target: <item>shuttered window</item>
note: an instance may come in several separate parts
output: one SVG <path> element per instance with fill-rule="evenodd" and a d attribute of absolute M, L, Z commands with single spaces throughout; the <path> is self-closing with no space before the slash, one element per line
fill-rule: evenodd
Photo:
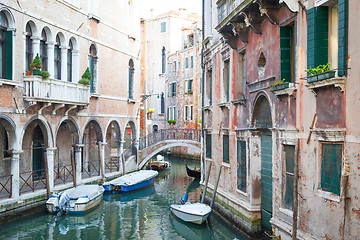
<path fill-rule="evenodd" d="M 229 163 L 229 135 L 223 135 L 223 162 L 228 163 Z"/>
<path fill-rule="evenodd" d="M 2 53 L 5 52 L 5 72 L 3 68 L 2 72 L 2 75 L 5 79 L 12 80 L 12 59 L 13 43 L 13 39 L 12 41 L 13 36 L 13 32 L 11 31 L 7 31 L 5 34 L 6 38 L 4 46 L 5 46 L 5 49 L 1 51 Z M 4 61 L 3 59 L 2 61 Z"/>
<path fill-rule="evenodd" d="M 284 184 L 283 205 L 288 209 L 293 210 L 293 201 L 294 187 L 293 189 L 294 183 L 294 170 L 295 150 L 295 146 L 290 145 L 286 145 L 284 146 L 285 156 L 285 162 L 284 167 L 285 165 L 284 174 Z"/>
<path fill-rule="evenodd" d="M 237 141 L 237 188 L 242 191 L 245 192 L 246 192 L 246 142 L 244 141 Z"/>
<path fill-rule="evenodd" d="M 324 191 L 330 192 L 340 196 L 340 185 L 341 171 L 342 157 L 343 145 L 341 144 L 326 143 L 322 143 L 322 156 L 321 179 L 321 189 Z"/>
<path fill-rule="evenodd" d="M 211 134 L 206 134 L 206 156 L 207 158 L 211 158 L 212 156 L 212 141 Z"/>
<path fill-rule="evenodd" d="M 347 68 L 347 44 L 348 38 L 347 40 L 348 30 L 348 0 L 338 0 L 339 9 L 338 12 L 339 25 L 338 40 L 338 69 L 339 67 L 338 76 L 342 76 L 346 74 L 346 72 L 345 68 Z"/>
<path fill-rule="evenodd" d="M 308 24 L 307 29 L 308 38 L 307 39 L 307 45 L 308 51 L 307 60 L 308 68 L 313 68 L 319 65 L 328 64 L 328 7 L 315 7 L 317 8 L 312 8 L 308 10 L 307 19 Z"/>
<path fill-rule="evenodd" d="M 280 29 L 280 40 L 281 62 L 281 80 L 285 79 L 283 80 L 286 82 L 294 82 L 294 64 L 295 56 L 294 45 L 295 47 L 294 40 L 294 34 L 293 27 L 291 26 L 281 26 Z"/>

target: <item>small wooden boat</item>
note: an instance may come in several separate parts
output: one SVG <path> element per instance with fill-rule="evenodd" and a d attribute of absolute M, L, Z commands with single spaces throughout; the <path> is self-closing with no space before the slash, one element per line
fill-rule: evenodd
<path fill-rule="evenodd" d="M 105 182 L 103 185 L 105 192 L 114 192 L 112 193 L 121 192 L 126 192 L 135 190 L 149 186 L 154 184 L 155 178 L 158 174 L 158 172 L 157 171 L 149 170 L 140 170 L 140 171 L 127 174 L 108 182 Z"/>
<path fill-rule="evenodd" d="M 104 190 L 102 186 L 94 185 L 81 185 L 64 191 L 59 194 L 54 194 L 50 196 L 46 203 L 46 206 L 49 213 L 56 213 L 61 212 L 71 214 L 83 214 L 89 211 L 98 206 L 102 199 L 103 194 Z"/>
<path fill-rule="evenodd" d="M 188 202 L 183 205 L 176 205 L 174 204 L 170 206 L 170 209 L 172 213 L 183 221 L 197 224 L 201 224 L 207 219 L 211 212 L 211 208 L 207 205 L 202 203 L 190 203 Z"/>
<path fill-rule="evenodd" d="M 167 161 L 165 161 L 163 156 L 161 155 L 157 155 L 157 160 L 153 161 L 152 161 L 150 165 L 152 170 L 162 171 L 168 169 L 170 167 L 170 163 Z"/>
<path fill-rule="evenodd" d="M 200 178 L 201 176 L 201 169 L 196 169 L 196 166 L 194 170 L 190 169 L 186 164 L 186 168 L 187 174 L 189 177 Z"/>

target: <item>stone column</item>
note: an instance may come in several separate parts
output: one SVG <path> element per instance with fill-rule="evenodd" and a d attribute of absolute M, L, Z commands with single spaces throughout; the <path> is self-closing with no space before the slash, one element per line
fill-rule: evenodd
<path fill-rule="evenodd" d="M 118 155 L 120 158 L 120 163 L 121 167 L 120 168 L 120 172 L 121 170 L 124 175 L 125 173 L 125 160 L 122 158 L 124 158 L 123 153 L 123 146 L 125 142 L 124 140 L 120 140 L 119 143 Z"/>
<path fill-rule="evenodd" d="M 32 41 L 33 53 L 33 58 L 35 58 L 38 53 L 40 57 L 40 37 L 36 36 L 32 36 L 34 37 L 31 37 Z"/>
<path fill-rule="evenodd" d="M 72 50 L 72 81 L 73 82 L 77 83 L 81 78 L 81 76 L 79 74 L 79 54 L 79 50 Z"/>
<path fill-rule="evenodd" d="M 51 148 L 47 148 L 46 151 L 46 157 L 48 172 L 48 178 L 49 182 L 46 184 L 49 184 L 49 189 L 51 194 L 54 190 L 54 153 L 57 148 L 55 147 Z"/>
<path fill-rule="evenodd" d="M 98 143 L 100 155 L 100 172 L 103 179 L 104 181 L 105 177 L 105 148 L 106 142 L 103 142 L 99 141 Z"/>
<path fill-rule="evenodd" d="M 75 157 L 76 175 L 76 183 L 77 185 L 81 185 L 82 181 L 82 177 L 81 173 L 82 167 L 81 163 L 82 155 L 82 149 L 84 146 L 84 144 L 76 144 L 74 150 L 75 148 Z"/>
<path fill-rule="evenodd" d="M 48 63 L 48 71 L 50 75 L 51 78 L 54 78 L 54 45 L 55 43 L 51 41 L 45 42 L 47 43 L 47 47 Z"/>
<path fill-rule="evenodd" d="M 21 150 L 14 150 L 13 152 L 12 150 L 11 165 L 12 183 L 12 190 L 11 188 L 12 194 L 11 198 L 18 199 L 20 194 L 20 192 L 19 194 L 20 188 L 20 154 L 24 152 Z"/>
<path fill-rule="evenodd" d="M 61 80 L 66 81 L 67 81 L 67 52 L 68 48 L 64 46 L 59 47 L 61 48 Z"/>

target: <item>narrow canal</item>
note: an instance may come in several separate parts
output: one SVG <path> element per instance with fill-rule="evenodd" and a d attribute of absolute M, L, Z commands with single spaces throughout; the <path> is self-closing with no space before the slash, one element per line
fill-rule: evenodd
<path fill-rule="evenodd" d="M 155 182 L 154 186 L 129 194 L 122 194 L 104 195 L 104 200 L 99 207 L 83 216 L 76 217 L 72 216 L 54 216 L 44 212 L 37 214 L 9 223 L 0 226 L 0 239 L 172 239 L 202 239 L 206 240 L 213 239 L 238 239 L 245 240 L 249 238 L 236 231 L 213 214 L 212 214 L 207 222 L 200 226 L 192 224 L 188 224 L 181 221 L 171 214 L 169 208 L 170 204 L 178 203 L 183 193 L 188 191 L 189 195 L 189 201 L 194 202 L 200 200 L 200 189 L 199 182 L 191 178 L 186 175 L 185 163 L 183 159 L 179 159 L 174 157 L 167 158 L 171 163 L 171 169 L 165 172 L 160 173 Z M 189 166 L 199 166 L 198 162 L 187 161 Z"/>

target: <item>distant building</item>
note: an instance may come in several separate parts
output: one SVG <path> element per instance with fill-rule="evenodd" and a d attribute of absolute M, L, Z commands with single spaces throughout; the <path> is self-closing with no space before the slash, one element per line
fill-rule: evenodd
<path fill-rule="evenodd" d="M 141 114 L 141 126 L 142 136 L 168 127 L 167 118 L 166 97 L 166 80 L 170 70 L 168 60 L 168 56 L 184 48 L 184 29 L 191 28 L 194 22 L 199 22 L 202 18 L 194 14 L 189 13 L 184 9 L 179 9 L 179 11 L 171 11 L 146 20 L 142 20 L 141 30 L 142 40 L 142 78 L 143 104 L 143 108 Z"/>
<path fill-rule="evenodd" d="M 75 177 L 78 185 L 121 174 L 124 168 L 120 157 L 127 147 L 131 145 L 127 162 L 127 170 L 136 169 L 135 149 L 139 133 L 140 82 L 140 29 L 139 18 L 136 14 L 136 1 L 107 1 L 101 4 L 99 0 L 85 1 L 55 0 L 51 1 L 39 0 L 35 5 L 33 1 L 1 1 L 0 6 L 0 67 L 0 184 L 0 205 L 7 210 L 12 210 L 27 204 L 26 200 L 32 198 L 31 203 L 43 200 L 47 189 L 52 192 L 73 186 Z M 42 63 L 42 70 L 49 72 L 49 77 L 45 79 L 30 72 L 31 63 L 38 53 Z M 87 67 L 92 75 L 89 87 L 78 83 Z"/>
<path fill-rule="evenodd" d="M 201 69 L 201 22 L 194 22 L 190 28 L 183 28 L 183 38 L 182 36 L 183 42 L 182 49 L 170 54 L 168 58 L 168 68 L 166 80 L 166 122 L 167 120 L 166 128 L 201 129 L 201 95 L 200 91 Z M 189 154 L 190 149 L 184 148 L 182 151 L 180 147 L 177 148 L 172 150 L 178 153 Z"/>
<path fill-rule="evenodd" d="M 210 192 L 214 189 L 216 173 L 221 166 L 222 170 L 215 208 L 238 227 L 252 233 L 264 232 L 282 239 L 290 239 L 296 231 L 297 239 L 355 239 L 360 236 L 359 199 L 359 163 L 360 136 L 357 115 L 360 111 L 358 95 L 359 89 L 359 68 L 356 64 L 360 58 L 357 44 L 360 40 L 357 10 L 360 6 L 360 2 L 344 0 L 311 0 L 255 1 L 251 0 L 235 1 L 231 0 L 217 1 L 205 1 L 204 9 L 205 15 L 204 64 L 205 76 L 204 93 L 205 163 L 213 164 L 210 181 Z M 304 71 L 314 69 L 315 77 Z M 326 72 L 318 75 L 323 67 Z M 325 68 L 331 62 L 330 69 Z"/>

